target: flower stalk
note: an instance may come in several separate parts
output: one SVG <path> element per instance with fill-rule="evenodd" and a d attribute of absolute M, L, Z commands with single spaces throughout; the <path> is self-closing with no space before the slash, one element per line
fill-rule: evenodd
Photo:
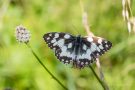
<path fill-rule="evenodd" d="M 57 82 L 66 90 L 68 90 L 67 87 L 66 87 L 53 75 L 49 70 L 42 62 L 40 59 L 32 49 L 29 44 L 26 43 L 27 46 L 31 51 L 34 56 L 45 70 L 46 70 L 53 79 Z"/>
<path fill-rule="evenodd" d="M 17 41 L 21 43 L 25 43 L 27 46 L 29 48 L 36 59 L 41 65 L 44 69 L 45 70 L 46 70 L 49 75 L 60 85 L 62 86 L 60 87 L 62 87 L 66 90 L 68 90 L 67 87 L 62 84 L 61 81 L 56 78 L 50 71 L 43 63 L 36 53 L 35 53 L 31 47 L 28 42 L 30 41 L 30 37 L 31 37 L 30 33 L 26 28 L 21 25 L 19 26 L 17 26 L 16 30 L 15 34 L 16 32 L 16 37 Z"/>
<path fill-rule="evenodd" d="M 98 81 L 104 89 L 105 90 L 109 90 L 109 89 L 108 85 L 104 82 L 102 82 L 104 81 L 100 79 L 90 64 L 89 67 L 97 79 Z"/>

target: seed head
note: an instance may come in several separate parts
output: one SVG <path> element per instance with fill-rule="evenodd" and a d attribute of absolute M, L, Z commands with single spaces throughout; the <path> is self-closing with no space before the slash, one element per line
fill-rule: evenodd
<path fill-rule="evenodd" d="M 30 39 L 30 35 L 31 36 L 29 31 L 24 27 L 21 25 L 20 25 L 16 27 L 16 31 L 15 32 L 17 41 L 21 43 L 28 43 Z"/>
<path fill-rule="evenodd" d="M 135 34 L 135 17 L 132 17 L 130 20 L 131 25 L 134 32 Z"/>

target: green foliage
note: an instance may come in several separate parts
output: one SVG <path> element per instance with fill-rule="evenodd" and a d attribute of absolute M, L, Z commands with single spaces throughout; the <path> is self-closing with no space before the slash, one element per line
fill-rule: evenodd
<path fill-rule="evenodd" d="M 58 61 L 51 50 L 47 46 L 44 41 L 42 37 L 43 37 L 44 33 L 56 31 L 54 32 L 66 32 L 71 33 L 75 35 L 80 34 L 84 36 L 86 34 L 82 25 L 81 17 L 82 17 L 81 9 L 79 4 L 79 0 L 0 0 L 0 90 L 5 90 L 9 88 L 12 90 L 64 90 L 56 81 L 52 79 L 47 72 L 45 72 L 41 65 L 37 62 L 32 54 L 25 44 L 17 44 L 14 34 L 16 25 L 22 24 L 28 28 L 31 32 L 32 36 L 30 43 L 35 52 L 41 57 L 42 61 L 56 77 L 57 77 L 71 90 L 101 90 L 101 85 L 97 81 L 95 77 L 91 71 L 87 68 L 80 70 L 75 69 L 68 66 L 64 65 Z M 135 77 L 134 79 L 135 74 L 134 70 L 135 70 L 135 37 L 128 34 L 126 25 L 122 17 L 122 9 L 121 0 L 112 0 L 114 1 L 108 0 L 85 0 L 84 5 L 88 13 L 89 22 L 91 26 L 91 29 L 94 34 L 105 38 L 113 43 L 112 49 L 100 58 L 100 60 L 105 78 L 111 90 L 135 90 Z M 134 7 L 135 5 L 133 2 L 131 7 Z M 135 14 L 135 9 L 133 9 L 133 14 Z"/>

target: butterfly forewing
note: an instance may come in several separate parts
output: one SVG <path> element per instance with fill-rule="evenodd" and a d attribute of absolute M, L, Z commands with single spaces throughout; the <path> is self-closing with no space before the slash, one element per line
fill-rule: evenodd
<path fill-rule="evenodd" d="M 44 39 L 50 48 L 54 50 L 55 54 L 56 57 L 61 61 L 65 63 L 69 63 L 68 64 L 72 61 L 73 54 L 72 56 L 73 48 L 73 43 L 72 42 L 74 41 L 75 37 L 71 35 L 66 33 L 62 33 L 52 32 L 53 33 L 48 33 L 44 35 Z"/>
<path fill-rule="evenodd" d="M 52 32 L 53 33 L 48 33 L 43 36 L 44 39 L 48 45 L 51 49 L 55 50 L 59 49 L 64 46 L 65 42 L 65 39 L 67 39 L 67 40 L 73 37 L 69 34 L 62 33 Z"/>

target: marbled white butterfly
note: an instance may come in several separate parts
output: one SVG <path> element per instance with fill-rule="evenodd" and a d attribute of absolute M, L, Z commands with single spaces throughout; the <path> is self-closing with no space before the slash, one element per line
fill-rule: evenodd
<path fill-rule="evenodd" d="M 81 37 L 80 35 L 76 36 L 74 36 L 66 33 L 50 32 L 52 33 L 48 33 L 43 36 L 43 37 L 45 41 L 51 49 L 53 49 L 57 58 L 62 62 L 65 64 L 73 64 L 74 67 L 82 68 L 86 66 L 87 66 L 94 61 L 96 61 L 96 57 L 97 58 L 103 54 L 108 50 L 111 48 L 112 44 L 111 42 L 104 39 L 100 37 L 94 37 L 96 36 L 92 37 L 91 36 L 85 37 Z"/>

